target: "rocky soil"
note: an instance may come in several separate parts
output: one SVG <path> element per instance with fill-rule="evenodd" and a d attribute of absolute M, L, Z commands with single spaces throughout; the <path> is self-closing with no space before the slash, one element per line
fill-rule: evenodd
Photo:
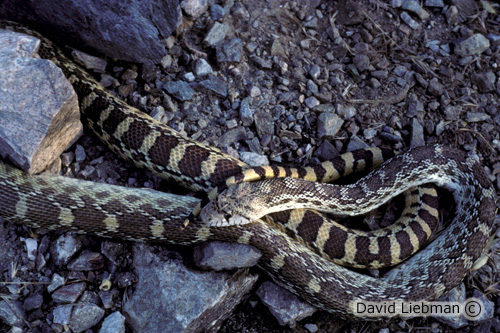
<path fill-rule="evenodd" d="M 269 164 L 303 166 L 330 159 L 344 152 L 368 146 L 389 147 L 401 152 L 408 147 L 439 143 L 477 154 L 498 191 L 500 187 L 500 24 L 499 7 L 487 1 L 375 1 L 272 1 L 218 1 L 196 19 L 185 18 L 175 35 L 165 40 L 168 53 L 158 65 L 140 65 L 106 59 L 105 73 L 92 72 L 101 83 L 129 103 L 190 137 L 217 147 L 253 165 Z M 64 331 L 105 331 L 104 320 L 116 320 L 115 328 L 125 327 L 122 306 L 132 294 L 140 273 L 131 269 L 131 244 L 104 240 L 94 237 L 53 233 L 33 234 L 27 229 L 4 222 L 2 230 L 4 261 L 0 263 L 5 281 L 29 281 L 33 283 L 0 285 L 0 319 L 0 331 L 22 331 L 28 328 L 33 332 Z M 481 298 L 490 307 L 487 316 L 479 323 L 428 318 L 400 319 L 369 322 L 347 319 L 325 312 L 317 312 L 311 316 L 282 326 L 256 291 L 268 278 L 262 273 L 248 296 L 219 328 L 221 332 L 239 332 L 434 331 L 500 331 L 500 316 L 498 291 L 500 255 L 495 241 L 488 264 L 468 277 L 458 294 Z M 121 185 L 169 190 L 173 186 L 122 161 L 87 133 L 54 164 L 53 171 L 62 175 Z M 57 323 L 72 310 L 68 305 L 83 297 L 88 305 L 82 318 L 88 324 Z M 24 315 L 21 321 L 9 322 L 5 315 L 13 306 Z M 190 250 L 166 255 L 191 264 Z M 113 287 L 104 294 L 99 287 L 108 277 Z M 34 254 L 29 253 L 29 239 L 36 239 Z M 56 289 L 69 280 L 62 293 Z M 255 267 L 250 274 L 261 273 Z"/>

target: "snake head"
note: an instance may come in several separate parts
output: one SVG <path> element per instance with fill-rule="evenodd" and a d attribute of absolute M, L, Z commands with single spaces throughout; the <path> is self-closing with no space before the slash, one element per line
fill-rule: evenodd
<path fill-rule="evenodd" d="M 203 222 L 210 226 L 230 226 L 247 224 L 258 219 L 264 215 L 259 209 L 265 206 L 265 196 L 259 196 L 255 195 L 255 183 L 245 182 L 230 187 L 219 194 L 208 204 L 201 211 L 200 216 Z"/>
<path fill-rule="evenodd" d="M 232 207 L 233 206 L 218 198 L 211 201 L 202 209 L 200 213 L 200 217 L 205 225 L 220 227 L 226 226 L 243 225 L 251 222 L 250 220 L 240 215 L 231 215 Z"/>

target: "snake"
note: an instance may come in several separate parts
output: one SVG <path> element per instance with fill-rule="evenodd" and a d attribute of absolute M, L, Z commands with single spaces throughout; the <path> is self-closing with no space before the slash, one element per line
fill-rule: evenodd
<path fill-rule="evenodd" d="M 240 182 L 294 175 L 306 180 L 328 182 L 350 173 L 375 166 L 392 156 L 392 152 L 382 149 L 366 149 L 346 154 L 332 161 L 324 162 L 317 166 L 302 168 L 264 167 L 250 168 L 240 161 L 210 147 L 201 145 L 182 136 L 169 127 L 157 122 L 132 108 L 108 93 L 90 76 L 72 63 L 49 41 L 37 34 L 38 39 L 45 41 L 39 51 L 40 55 L 55 62 L 64 72 L 78 92 L 83 116 L 87 121 L 87 126 L 95 132 L 99 138 L 118 154 L 140 167 L 145 167 L 161 178 L 171 179 L 196 192 L 209 192 L 208 198 L 216 195 L 219 190 Z M 314 212 L 295 212 L 289 216 L 268 217 L 268 223 L 285 220 L 284 227 L 290 230 L 293 236 L 303 241 L 317 253 L 340 264 L 363 268 L 379 268 L 399 263 L 418 250 L 430 237 L 432 228 L 437 223 L 437 208 L 429 206 L 431 214 L 425 219 L 406 223 L 402 219 L 389 228 L 369 233 L 349 230 Z M 375 253 L 363 251 L 362 243 L 379 242 L 385 243 Z M 351 240 L 346 247 L 338 243 L 335 236 L 329 236 L 339 232 L 347 233 Z M 417 201 L 430 192 L 421 189 L 406 199 Z M 409 205 L 403 216 L 411 216 L 418 215 L 418 206 Z M 37 33 L 15 23 L 8 23 L 14 29 L 30 34 Z M 203 202 L 196 207 L 184 223 L 188 223 L 199 210 Z M 225 182 L 221 183 L 228 175 L 232 175 Z M 298 224 L 308 226 L 296 228 Z M 413 237 L 400 237 L 409 234 Z"/>
<path fill-rule="evenodd" d="M 363 302 L 434 300 L 460 283 L 482 253 L 492 229 L 496 196 L 492 185 L 478 160 L 459 151 L 441 146 L 426 146 L 412 149 L 385 162 L 379 168 L 354 184 L 333 190 L 328 186 L 328 193 L 347 194 L 346 198 L 336 197 L 337 203 L 348 212 L 376 206 L 405 191 L 414 191 L 414 186 L 433 183 L 451 190 L 456 202 L 457 216 L 429 245 L 398 266 L 398 273 L 376 278 L 338 265 L 319 255 L 308 246 L 290 237 L 280 228 L 258 218 L 250 223 L 220 227 L 191 218 L 202 202 L 199 198 L 90 182 L 64 177 L 30 176 L 5 163 L 0 163 L 0 217 L 16 223 L 36 228 L 57 229 L 123 239 L 166 244 L 191 245 L 210 240 L 220 240 L 253 245 L 263 253 L 258 265 L 278 284 L 301 297 L 316 307 L 335 313 L 358 316 L 355 304 Z M 246 164 L 219 150 L 190 139 L 127 104 L 105 90 L 92 76 L 69 60 L 53 43 L 35 31 L 12 22 L 1 22 L 0 27 L 34 36 L 41 41 L 39 55 L 54 62 L 63 72 L 78 93 L 81 112 L 89 128 L 114 152 L 138 166 L 147 168 L 159 177 L 172 179 L 196 192 L 211 193 L 215 184 L 223 184 L 232 177 L 245 173 Z M 297 184 L 286 177 L 243 182 L 229 187 L 212 199 L 212 203 L 224 201 L 227 193 L 249 186 L 269 199 L 269 192 L 278 188 L 283 191 L 272 195 L 277 206 L 304 215 L 312 211 L 299 209 L 313 193 L 322 199 L 314 199 L 314 209 L 325 209 L 321 201 L 327 195 L 324 189 L 305 179 L 296 179 Z M 301 188 L 299 197 L 291 199 L 288 190 Z M 332 207 L 331 196 L 326 205 Z M 370 244 L 370 252 L 378 245 Z"/>

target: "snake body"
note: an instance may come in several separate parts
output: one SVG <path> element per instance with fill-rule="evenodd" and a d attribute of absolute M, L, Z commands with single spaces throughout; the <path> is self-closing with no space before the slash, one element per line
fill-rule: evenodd
<path fill-rule="evenodd" d="M 62 229 L 130 240 L 189 245 L 208 240 L 221 240 L 250 244 L 260 249 L 263 255 L 259 264 L 277 283 L 302 297 L 315 306 L 333 312 L 355 315 L 354 304 L 359 301 L 420 300 L 433 300 L 458 284 L 469 270 L 484 248 L 493 224 L 495 195 L 493 188 L 478 161 L 438 146 L 413 149 L 389 161 L 384 166 L 387 177 L 378 176 L 379 182 L 360 183 L 360 197 L 354 205 L 361 205 L 366 199 L 373 206 L 374 201 L 383 202 L 382 198 L 372 199 L 369 193 L 377 185 L 384 199 L 411 188 L 409 184 L 437 183 L 454 190 L 458 210 L 457 217 L 429 247 L 419 252 L 401 265 L 399 274 L 381 278 L 373 278 L 336 265 L 313 252 L 309 247 L 289 237 L 279 228 L 271 227 L 260 219 L 246 225 L 215 227 L 195 220 L 186 225 L 186 219 L 200 203 L 198 199 L 148 191 L 127 189 L 115 186 L 57 177 L 29 176 L 5 164 L 0 164 L 0 216 L 16 223 L 51 229 Z M 75 88 L 79 96 L 81 111 L 88 126 L 117 154 L 141 167 L 146 167 L 160 177 L 173 179 L 194 191 L 208 192 L 231 177 L 245 172 L 246 164 L 216 149 L 191 140 L 146 115 L 105 91 L 90 75 L 72 63 L 49 41 L 39 34 L 14 23 L 2 23 L 0 27 L 30 34 L 41 40 L 40 55 L 52 61 L 61 68 Z M 253 183 L 267 186 L 274 179 Z M 290 189 L 290 182 L 286 177 L 283 186 Z M 351 209 L 350 203 L 342 202 L 347 209 Z M 425 160 L 426 168 L 419 167 Z"/>

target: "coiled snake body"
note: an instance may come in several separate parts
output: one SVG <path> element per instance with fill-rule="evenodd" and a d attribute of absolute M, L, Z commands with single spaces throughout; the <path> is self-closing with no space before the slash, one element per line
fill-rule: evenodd
<path fill-rule="evenodd" d="M 335 202 L 349 210 L 354 206 L 374 206 L 413 186 L 428 183 L 436 183 L 453 191 L 457 204 L 457 215 L 451 224 L 427 247 L 402 264 L 397 274 L 379 278 L 370 277 L 336 265 L 312 252 L 308 247 L 290 238 L 278 228 L 271 227 L 261 220 L 246 225 L 222 227 L 213 227 L 195 220 L 186 225 L 185 221 L 199 204 L 199 200 L 194 198 L 88 182 L 60 177 L 29 176 L 8 165 L 0 163 L 0 216 L 15 223 L 50 229 L 62 229 L 130 240 L 158 242 L 187 245 L 209 240 L 221 240 L 250 244 L 260 249 L 263 255 L 259 264 L 278 284 L 299 295 L 315 306 L 333 312 L 355 315 L 354 304 L 359 301 L 411 301 L 435 299 L 460 283 L 484 248 L 491 232 L 494 215 L 495 193 L 479 162 L 459 152 L 438 146 L 413 149 L 393 159 L 356 186 L 350 186 L 337 190 L 340 195 L 347 194 L 346 199 L 336 197 Z M 4 22 L 0 27 L 27 33 L 41 39 L 40 55 L 53 61 L 63 70 L 79 95 L 81 111 L 89 127 L 116 153 L 142 167 L 146 167 L 160 176 L 174 179 L 195 191 L 209 191 L 217 184 L 223 184 L 227 178 L 242 173 L 247 166 L 240 161 L 215 149 L 185 138 L 170 128 L 157 122 L 106 92 L 92 77 L 69 61 L 52 43 L 36 33 L 14 23 Z M 284 194 L 273 193 L 273 199 L 280 204 L 291 201 L 286 191 L 293 188 L 299 195 L 298 204 L 311 195 L 333 195 L 300 179 L 296 184 L 286 179 L 258 182 L 252 185 L 268 193 L 281 185 Z M 347 202 L 347 196 L 355 202 Z"/>

